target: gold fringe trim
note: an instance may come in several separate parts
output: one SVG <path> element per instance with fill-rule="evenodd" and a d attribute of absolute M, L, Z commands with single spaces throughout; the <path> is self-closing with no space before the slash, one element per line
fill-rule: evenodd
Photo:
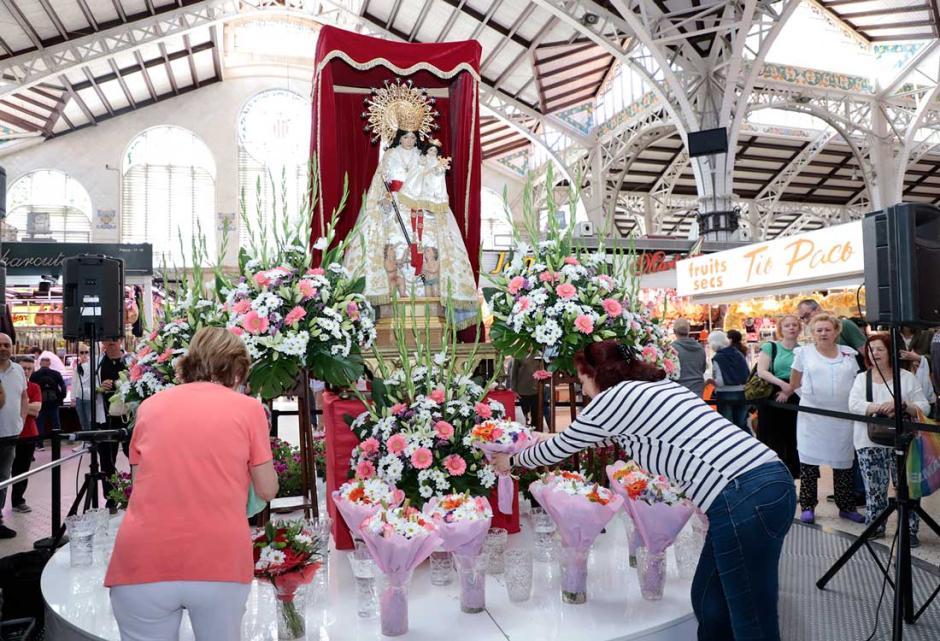
<path fill-rule="evenodd" d="M 448 213 L 448 203 L 437 203 L 429 200 L 421 199 L 413 199 L 399 191 L 398 196 L 399 201 L 406 206 L 412 209 L 421 210 L 425 210 L 437 214 L 444 214 Z"/>
<path fill-rule="evenodd" d="M 392 295 L 382 295 L 380 296 L 365 294 L 366 299 L 374 306 L 385 305 L 390 305 L 396 302 L 402 305 L 410 306 L 410 301 L 406 298 L 396 297 L 394 301 Z M 463 311 L 467 311 L 481 308 L 478 300 L 468 301 L 463 301 L 451 299 L 451 305 L 456 309 Z M 447 306 L 438 299 L 437 303 L 443 308 Z"/>
<path fill-rule="evenodd" d="M 359 70 L 368 70 L 378 66 L 384 66 L 401 75 L 409 75 L 419 70 L 429 71 L 440 78 L 451 78 L 464 71 L 470 74 L 475 80 L 479 81 L 479 75 L 469 63 L 461 63 L 452 69 L 445 71 L 433 65 L 423 62 L 404 68 L 395 65 L 389 60 L 385 58 L 374 58 L 364 62 L 358 62 L 346 53 L 342 51 L 334 50 L 327 54 L 317 67 L 316 72 L 318 76 L 328 63 L 337 58 L 341 59 L 352 67 Z"/>

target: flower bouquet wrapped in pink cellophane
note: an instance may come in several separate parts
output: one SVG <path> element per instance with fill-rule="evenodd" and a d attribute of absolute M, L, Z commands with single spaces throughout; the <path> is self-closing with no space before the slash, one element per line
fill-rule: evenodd
<path fill-rule="evenodd" d="M 561 471 L 548 473 L 530 485 L 530 492 L 555 522 L 562 542 L 562 594 L 564 602 L 577 604 L 586 602 L 587 564 L 589 550 L 596 538 L 621 507 L 624 499 L 595 483 L 588 482 L 584 475 L 574 472 Z"/>
<path fill-rule="evenodd" d="M 645 549 L 643 556 L 646 560 L 646 567 L 640 567 L 641 590 L 646 598 L 653 600 L 661 598 L 665 577 L 665 551 L 676 539 L 694 512 L 694 506 L 665 477 L 651 475 L 633 462 L 618 461 L 607 467 L 607 473 L 614 491 L 624 497 L 624 508 L 634 522 L 640 545 Z"/>
<path fill-rule="evenodd" d="M 488 420 L 473 428 L 470 435 L 470 443 L 485 453 L 488 460 L 496 454 L 514 455 L 533 444 L 533 440 L 530 429 L 517 422 L 505 420 Z M 506 473 L 499 475 L 498 486 L 498 508 L 504 514 L 512 514 L 514 485 L 511 475 Z"/>
<path fill-rule="evenodd" d="M 406 504 L 400 507 L 381 509 L 361 523 L 359 530 L 370 553 L 379 568 L 386 576 L 387 584 L 380 598 L 381 632 L 386 636 L 398 636 L 408 632 L 408 609 L 407 586 L 415 567 L 421 564 L 442 542 L 433 521 L 415 508 Z"/>
<path fill-rule="evenodd" d="M 345 520 L 353 537 L 357 539 L 361 537 L 359 533 L 359 527 L 365 519 L 376 513 L 383 505 L 391 507 L 399 505 L 404 499 L 404 493 L 376 478 L 357 478 L 347 482 L 332 493 L 333 501 Z"/>
<path fill-rule="evenodd" d="M 437 527 L 437 531 L 443 542 L 442 546 L 444 550 L 453 554 L 460 581 L 461 595 L 461 610 L 467 613 L 479 613 L 485 609 L 485 564 L 481 559 L 480 553 L 492 520 L 492 510 L 488 500 L 483 497 L 474 497 L 467 494 L 453 494 L 439 498 L 435 497 L 425 504 L 424 511 L 434 522 Z"/>

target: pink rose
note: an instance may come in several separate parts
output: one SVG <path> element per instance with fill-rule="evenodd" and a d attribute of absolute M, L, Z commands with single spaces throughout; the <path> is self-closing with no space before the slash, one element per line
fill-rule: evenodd
<path fill-rule="evenodd" d="M 157 358 L 157 363 L 163 363 L 168 361 L 172 358 L 173 354 L 173 349 L 169 347 Z"/>
<path fill-rule="evenodd" d="M 411 455 L 411 462 L 413 467 L 420 470 L 430 467 L 433 462 L 433 453 L 428 449 L 423 447 L 418 449 Z"/>
<path fill-rule="evenodd" d="M 390 409 L 392 415 L 396 415 L 401 413 L 407 410 L 408 406 L 403 403 L 395 403 Z"/>
<path fill-rule="evenodd" d="M 521 276 L 516 276 L 510 280 L 508 286 L 508 290 L 510 294 L 515 295 L 527 284 L 527 280 Z"/>
<path fill-rule="evenodd" d="M 239 315 L 247 313 L 250 309 L 250 301 L 247 299 L 241 299 L 232 305 L 232 311 Z"/>
<path fill-rule="evenodd" d="M 435 423 L 434 428 L 438 437 L 445 440 L 450 440 L 454 434 L 454 427 L 448 422 L 442 420 Z"/>
<path fill-rule="evenodd" d="M 293 326 L 302 319 L 306 316 L 306 312 L 301 306 L 296 306 L 288 312 L 284 319 L 285 324 L 289 326 Z"/>
<path fill-rule="evenodd" d="M 313 268 L 308 270 L 307 274 L 310 275 L 317 276 L 321 276 L 325 274 L 325 270 L 322 268 Z"/>
<path fill-rule="evenodd" d="M 441 388 L 437 388 L 429 394 L 429 398 L 436 403 L 440 404 L 444 402 L 445 398 L 445 391 Z"/>
<path fill-rule="evenodd" d="M 564 259 L 564 263 L 567 265 L 572 265 L 576 266 L 580 264 L 578 260 L 574 257 L 570 256 Z"/>
<path fill-rule="evenodd" d="M 373 437 L 369 437 L 363 441 L 360 445 L 360 451 L 368 456 L 372 456 L 379 452 L 380 445 L 378 440 Z"/>
<path fill-rule="evenodd" d="M 300 293 L 303 298 L 311 298 L 315 296 L 317 292 L 317 290 L 311 281 L 306 279 L 301 279 L 298 283 L 298 289 Z"/>
<path fill-rule="evenodd" d="M 534 372 L 532 376 L 535 380 L 542 381 L 547 380 L 552 378 L 552 374 L 548 370 L 541 369 Z"/>
<path fill-rule="evenodd" d="M 129 370 L 130 381 L 137 381 L 142 377 L 143 373 L 142 369 L 140 365 L 134 364 Z"/>
<path fill-rule="evenodd" d="M 269 321 L 267 317 L 260 316 L 254 309 L 244 316 L 242 323 L 245 330 L 254 335 L 262 334 L 268 331 L 269 325 Z"/>
<path fill-rule="evenodd" d="M 475 404 L 474 408 L 477 414 L 482 418 L 487 419 L 492 417 L 492 409 L 489 404 L 480 402 Z"/>
<path fill-rule="evenodd" d="M 253 275 L 253 280 L 258 287 L 266 287 L 271 281 L 266 272 L 259 272 Z"/>
<path fill-rule="evenodd" d="M 235 335 L 239 337 L 243 335 L 244 331 L 241 327 L 236 326 L 228 327 L 228 331 Z"/>
<path fill-rule="evenodd" d="M 353 301 L 348 301 L 346 309 L 347 315 L 353 320 L 358 320 L 360 316 L 360 312 L 357 304 Z"/>
<path fill-rule="evenodd" d="M 364 460 L 359 462 L 356 468 L 356 476 L 361 479 L 366 480 L 372 478 L 375 474 L 376 470 L 375 467 L 371 461 Z"/>
<path fill-rule="evenodd" d="M 539 278 L 541 282 L 545 283 L 549 282 L 553 282 L 556 278 L 555 273 L 551 271 L 547 271 L 540 274 Z"/>
<path fill-rule="evenodd" d="M 443 462 L 446 469 L 451 476 L 460 476 L 464 474 L 467 468 L 465 460 L 460 456 L 456 454 L 453 454 L 446 457 Z"/>
<path fill-rule="evenodd" d="M 563 283 L 558 285 L 556 289 L 556 293 L 560 298 L 565 299 L 570 299 L 574 297 L 577 293 L 576 289 L 573 284 L 567 283 Z"/>
<path fill-rule="evenodd" d="M 574 325 L 577 330 L 584 334 L 591 334 L 594 330 L 594 324 L 592 318 L 589 316 L 581 314 L 575 320 Z"/>
<path fill-rule="evenodd" d="M 609 298 L 602 301 L 602 305 L 604 309 L 608 316 L 613 317 L 617 317 L 621 315 L 623 311 L 622 305 L 618 301 Z"/>
<path fill-rule="evenodd" d="M 407 439 L 401 434 L 394 434 L 386 441 L 386 446 L 389 452 L 394 455 L 400 455 L 404 450 L 407 445 Z"/>

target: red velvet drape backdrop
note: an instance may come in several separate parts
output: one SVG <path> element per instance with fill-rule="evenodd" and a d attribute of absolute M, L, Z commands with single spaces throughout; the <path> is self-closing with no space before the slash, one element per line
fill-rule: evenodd
<path fill-rule="evenodd" d="M 311 153 L 317 156 L 320 196 L 314 218 L 312 242 L 324 232 L 326 222 L 342 197 L 344 174 L 348 176 L 348 201 L 337 228 L 338 239 L 344 238 L 354 225 L 378 161 L 378 143 L 372 145 L 361 118 L 367 93 L 352 93 L 381 86 L 386 79 L 409 78 L 419 87 L 446 90 L 447 98 L 438 98 L 439 128 L 436 134 L 443 144 L 443 153 L 454 158 L 447 182 L 452 210 L 463 234 L 475 276 L 479 271 L 481 169 L 482 164 L 479 130 L 478 80 L 481 48 L 477 41 L 431 44 L 399 43 L 349 32 L 324 25 L 318 39 L 313 88 Z"/>

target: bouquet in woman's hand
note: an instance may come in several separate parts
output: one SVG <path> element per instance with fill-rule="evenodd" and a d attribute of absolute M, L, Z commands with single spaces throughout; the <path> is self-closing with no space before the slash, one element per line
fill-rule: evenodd
<path fill-rule="evenodd" d="M 404 493 L 399 490 L 376 478 L 368 479 L 354 479 L 347 482 L 332 493 L 333 500 L 354 537 L 359 538 L 359 529 L 363 521 L 384 507 L 398 506 L 404 499 Z"/>
<path fill-rule="evenodd" d="M 325 546 L 312 524 L 302 520 L 271 521 L 253 535 L 255 576 L 270 581 L 275 588 L 283 615 L 283 622 L 296 639 L 304 635 L 305 625 L 304 616 L 294 604 L 295 593 L 300 586 L 310 583 L 321 565 Z"/>
<path fill-rule="evenodd" d="M 434 522 L 415 508 L 407 504 L 400 507 L 381 509 L 363 521 L 359 528 L 369 552 L 379 568 L 386 576 L 388 583 L 380 599 L 381 621 L 382 632 L 387 636 L 396 636 L 406 633 L 408 629 L 408 604 L 406 587 L 415 567 L 422 563 L 442 542 Z"/>
<path fill-rule="evenodd" d="M 643 544 L 650 552 L 658 554 L 664 552 L 667 547 L 673 543 L 694 511 L 692 504 L 665 477 L 652 475 L 633 462 L 618 461 L 612 465 L 606 467 L 612 490 L 625 498 L 625 509 L 635 523 L 637 532 Z"/>
<path fill-rule="evenodd" d="M 438 534 L 443 541 L 442 547 L 445 551 L 464 556 L 477 556 L 480 552 L 486 535 L 490 527 L 493 514 L 488 500 L 483 497 L 474 497 L 467 494 L 453 494 L 445 496 L 432 498 L 424 507 L 424 512 L 436 525 Z"/>
<path fill-rule="evenodd" d="M 470 435 L 470 443 L 475 447 L 483 451 L 489 461 L 496 454 L 504 454 L 512 456 L 534 443 L 530 429 L 517 422 L 505 420 L 487 420 L 472 429 Z M 514 484 L 509 473 L 499 474 L 498 489 L 498 504 L 500 512 L 507 514 L 512 514 Z"/>

